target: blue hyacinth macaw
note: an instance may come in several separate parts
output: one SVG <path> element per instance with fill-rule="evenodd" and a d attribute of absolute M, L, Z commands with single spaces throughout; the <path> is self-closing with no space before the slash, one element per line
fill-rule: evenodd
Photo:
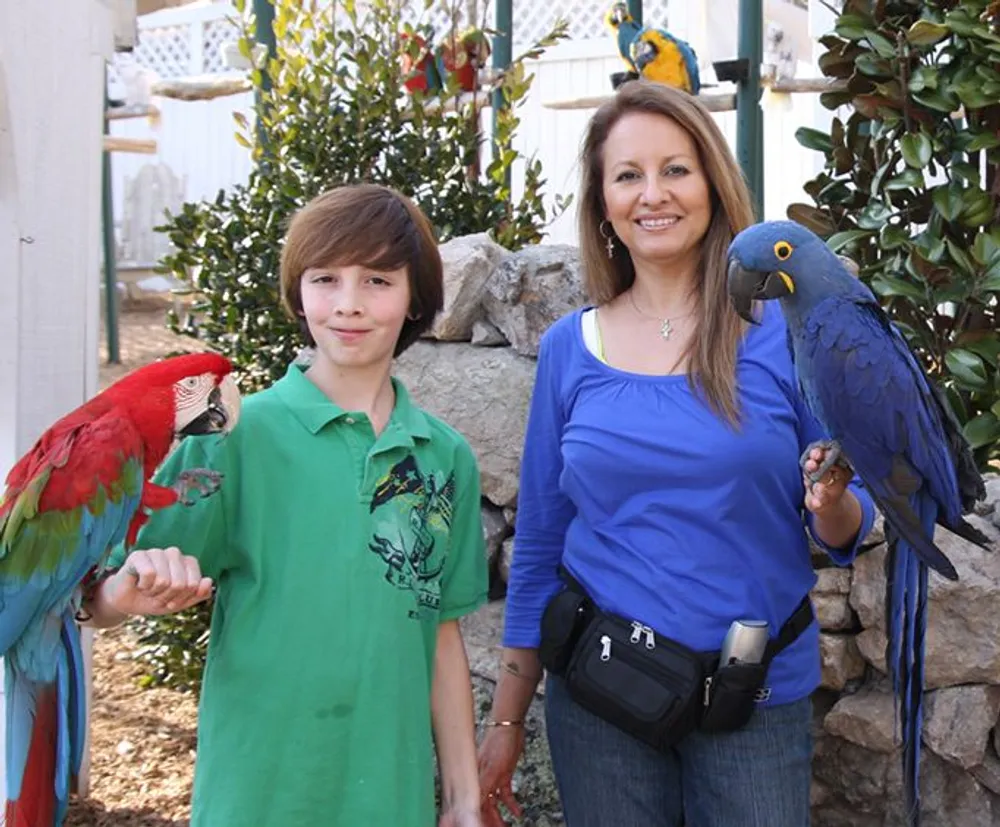
<path fill-rule="evenodd" d="M 688 43 L 661 29 L 645 27 L 631 43 L 631 56 L 637 71 L 643 78 L 677 88 L 696 96 L 700 92 L 701 85 L 696 53 Z"/>
<path fill-rule="evenodd" d="M 885 518 L 887 545 L 886 663 L 901 710 L 905 806 L 910 825 L 919 824 L 919 760 L 929 567 L 949 579 L 958 579 L 954 566 L 933 542 L 936 523 L 985 548 L 987 538 L 962 518 L 985 493 L 985 488 L 959 424 L 942 392 L 929 380 L 905 340 L 880 307 L 874 295 L 815 234 L 795 222 L 777 221 L 753 225 L 736 236 L 729 249 L 728 291 L 736 309 L 745 320 L 753 322 L 753 301 L 779 299 L 786 322 L 797 378 L 807 406 L 831 437 L 826 460 L 809 479 L 818 482 L 835 462 L 853 469 L 865 484 Z"/>
<path fill-rule="evenodd" d="M 630 13 L 626 2 L 616 2 L 607 11 L 604 18 L 605 24 L 615 35 L 619 53 L 629 71 L 638 77 L 638 72 L 632 58 L 631 45 L 640 32 L 641 28 Z"/>

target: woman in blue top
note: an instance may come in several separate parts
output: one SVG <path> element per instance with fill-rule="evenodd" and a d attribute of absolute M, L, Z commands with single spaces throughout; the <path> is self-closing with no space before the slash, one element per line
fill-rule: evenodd
<path fill-rule="evenodd" d="M 662 85 L 634 80 L 594 114 L 583 147 L 579 226 L 586 285 L 594 306 L 575 311 L 551 326 L 542 339 L 524 449 L 513 560 L 509 578 L 501 675 L 479 758 L 485 825 L 503 825 L 497 802 L 519 812 L 509 784 L 525 740 L 521 724 L 542 671 L 538 655 L 543 610 L 566 585 L 557 572 L 560 562 L 601 609 L 641 623 L 699 653 L 719 650 L 734 619 L 766 619 L 772 640 L 815 583 L 806 528 L 838 564 L 849 564 L 873 520 L 872 500 L 837 468 L 813 487 L 805 480 L 799 458 L 807 452 L 806 472 L 816 471 L 824 450 L 809 447 L 825 437 L 799 398 L 780 311 L 766 306 L 760 327 L 746 328 L 730 306 L 726 291 L 726 251 L 734 235 L 753 221 L 751 201 L 739 169 L 710 113 L 692 97 Z M 802 827 L 809 823 L 811 693 L 820 681 L 818 630 L 806 600 L 804 631 L 772 660 L 749 723 L 733 731 L 711 733 L 695 730 L 666 750 L 654 749 L 573 700 L 563 678 L 549 674 L 546 685 L 546 731 L 568 827 Z"/>

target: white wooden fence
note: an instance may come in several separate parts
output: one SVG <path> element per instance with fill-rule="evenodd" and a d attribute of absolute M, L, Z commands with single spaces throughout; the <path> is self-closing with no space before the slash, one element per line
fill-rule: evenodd
<path fill-rule="evenodd" d="M 182 202 L 214 197 L 219 190 L 245 180 L 250 164 L 247 152 L 234 141 L 233 111 L 250 112 L 253 95 L 246 93 L 207 101 L 191 102 L 155 98 L 162 115 L 156 124 L 141 120 L 113 121 L 112 135 L 156 139 L 158 148 L 156 155 L 113 155 L 113 192 L 120 261 L 148 265 L 167 250 L 167 241 L 149 229 L 162 220 L 164 207 L 176 209 Z M 553 109 L 550 103 L 604 94 L 610 90 L 609 74 L 622 69 L 614 43 L 600 21 L 606 2 L 515 0 L 515 41 L 532 39 L 545 32 L 560 13 L 569 18 L 574 39 L 557 45 L 532 64 L 535 79 L 529 97 L 521 109 L 517 149 L 541 159 L 550 203 L 556 193 L 576 192 L 578 177 L 577 154 L 591 110 Z M 139 46 L 133 54 L 117 56 L 110 78 L 110 93 L 138 99 L 153 76 L 172 77 L 225 72 L 224 44 L 237 36 L 230 18 L 235 13 L 227 4 L 206 2 L 162 11 L 139 19 Z M 801 148 L 793 137 L 797 127 L 822 125 L 827 119 L 813 94 L 765 95 L 765 218 L 783 217 L 788 204 L 806 199 L 801 186 L 819 169 L 820 155 Z M 691 39 L 711 80 L 710 61 L 727 55 L 735 45 L 735 0 L 680 0 L 671 5 L 670 29 Z M 548 241 L 575 243 L 575 207 L 549 227 Z M 785 0 L 767 0 L 782 14 L 797 13 L 802 20 L 791 25 L 800 40 L 804 39 L 804 11 Z M 811 43 L 798 44 L 798 76 L 819 76 L 811 61 Z M 645 22 L 662 20 L 666 13 L 667 0 L 645 0 Z M 736 113 L 725 112 L 715 115 L 734 149 L 736 144 Z"/>

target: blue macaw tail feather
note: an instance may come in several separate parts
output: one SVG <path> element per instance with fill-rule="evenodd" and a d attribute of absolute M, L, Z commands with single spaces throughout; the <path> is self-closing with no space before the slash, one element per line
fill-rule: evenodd
<path fill-rule="evenodd" d="M 919 778 L 923 702 L 929 568 L 917 556 L 909 545 L 887 525 L 889 547 L 886 563 L 887 585 L 886 616 L 887 642 L 886 661 L 894 693 L 898 701 L 896 724 L 901 736 L 902 746 L 901 752 L 906 824 L 917 827 L 920 817 Z M 929 536 L 933 536 L 933 530 L 936 518 L 936 506 L 929 497 L 918 494 L 914 505 Z"/>
<path fill-rule="evenodd" d="M 66 817 L 73 780 L 78 776 L 82 763 L 84 743 L 86 736 L 86 700 L 84 664 L 79 631 L 72 615 L 68 611 L 63 614 L 60 657 L 57 676 L 59 725 L 57 730 L 55 778 L 56 824 L 61 825 Z"/>
<path fill-rule="evenodd" d="M 4 658 L 7 739 L 6 744 L 6 767 L 7 803 L 3 822 L 6 827 L 61 827 L 67 814 L 71 786 L 81 767 L 85 734 L 85 689 L 82 653 L 77 629 L 71 612 L 66 609 L 61 618 L 60 640 L 52 680 L 37 680 L 22 670 L 17 657 Z"/>

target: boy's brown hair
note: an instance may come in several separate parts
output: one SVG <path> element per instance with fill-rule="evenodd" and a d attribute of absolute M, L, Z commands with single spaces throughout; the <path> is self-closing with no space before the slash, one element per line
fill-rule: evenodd
<path fill-rule="evenodd" d="M 385 272 L 407 267 L 411 296 L 409 312 L 395 347 L 394 356 L 398 356 L 430 328 L 436 315 L 443 308 L 443 269 L 436 238 L 430 222 L 411 200 L 392 188 L 371 184 L 356 184 L 339 187 L 317 196 L 297 212 L 290 222 L 281 257 L 280 278 L 282 303 L 292 317 L 297 320 L 309 346 L 316 345 L 302 316 L 301 279 L 307 268 L 360 265 Z"/>

